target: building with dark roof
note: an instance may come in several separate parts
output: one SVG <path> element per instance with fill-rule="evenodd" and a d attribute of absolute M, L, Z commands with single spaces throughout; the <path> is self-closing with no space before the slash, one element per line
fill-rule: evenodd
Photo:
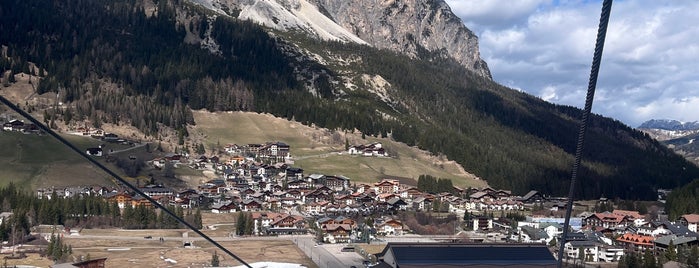
<path fill-rule="evenodd" d="M 441 268 L 452 267 L 476 267 L 480 268 L 493 267 L 526 268 L 531 267 L 556 267 L 557 263 L 553 255 L 545 245 L 533 244 L 499 244 L 467 243 L 388 243 L 385 249 L 377 255 L 380 267 L 406 268 L 429 267 Z"/>
<path fill-rule="evenodd" d="M 529 226 L 522 226 L 520 227 L 521 231 L 520 236 L 521 241 L 519 242 L 534 243 L 547 243 L 551 240 L 550 239 L 549 235 L 542 229 L 536 228 Z"/>
<path fill-rule="evenodd" d="M 676 247 L 685 247 L 690 248 L 694 246 L 699 246 L 699 240 L 697 237 L 679 236 L 674 234 L 672 235 L 663 236 L 657 238 L 653 241 L 655 245 L 655 250 L 664 252 L 668 249 L 670 244 L 672 244 Z"/>
<path fill-rule="evenodd" d="M 546 196 L 545 198 L 542 194 L 535 190 L 532 190 L 519 199 L 521 202 L 530 204 L 533 203 L 537 203 L 545 201 L 547 201 Z"/>

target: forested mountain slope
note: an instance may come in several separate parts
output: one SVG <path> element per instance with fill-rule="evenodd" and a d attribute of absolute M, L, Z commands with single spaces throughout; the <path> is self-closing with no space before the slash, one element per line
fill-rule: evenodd
<path fill-rule="evenodd" d="M 453 159 L 494 187 L 508 189 L 523 195 L 532 188 L 555 196 L 567 193 L 580 114 L 579 109 L 550 104 L 532 96 L 506 88 L 471 72 L 455 61 L 430 53 L 414 58 L 364 45 L 321 41 L 299 33 L 271 31 L 246 21 L 239 21 L 185 1 L 101 0 L 79 1 L 7 0 L 0 7 L 0 45 L 5 46 L 0 69 L 9 70 L 6 75 L 34 72 L 43 77 L 38 86 L 38 93 L 56 91 L 69 108 L 58 111 L 55 120 L 88 121 L 97 126 L 104 122 L 131 124 L 156 140 L 162 128 L 174 128 L 186 137 L 185 124 L 193 124 L 191 109 L 256 111 L 332 129 L 358 130 L 368 135 L 388 137 Z M 699 177 L 699 169 L 646 135 L 611 119 L 596 116 L 591 119 L 578 198 L 618 197 L 630 199 L 653 199 L 655 188 L 675 188 Z M 36 63 L 41 70 L 30 70 L 28 62 Z"/>

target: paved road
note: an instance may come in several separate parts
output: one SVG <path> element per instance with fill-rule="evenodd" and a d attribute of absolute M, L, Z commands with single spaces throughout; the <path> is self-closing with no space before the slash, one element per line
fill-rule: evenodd
<path fill-rule="evenodd" d="M 312 237 L 298 237 L 293 240 L 296 244 L 305 254 L 311 258 L 313 262 L 321 268 L 348 267 L 356 264 L 348 264 L 344 263 L 338 259 L 335 255 L 335 250 L 327 244 L 317 245 Z M 339 250 L 336 251 L 339 253 Z"/>

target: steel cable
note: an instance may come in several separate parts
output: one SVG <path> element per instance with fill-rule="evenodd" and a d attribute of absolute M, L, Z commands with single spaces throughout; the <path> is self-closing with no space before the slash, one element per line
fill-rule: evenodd
<path fill-rule="evenodd" d="M 565 219 L 563 227 L 563 232 L 559 241 L 558 258 L 558 267 L 561 268 L 562 266 L 564 250 L 569 227 L 576 182 L 581 161 L 585 135 L 595 93 L 601 59 L 605 41 L 608 23 L 613 0 L 605 0 L 603 3 L 599 26 L 597 36 L 596 43 L 588 86 L 585 105 L 582 117 L 582 121 L 579 130 L 574 163 L 571 178 L 568 198 L 566 208 Z"/>
<path fill-rule="evenodd" d="M 142 196 L 155 206 L 175 219 L 215 246 L 247 267 L 251 268 L 251 266 L 243 260 L 217 242 L 215 241 L 192 225 L 184 220 L 149 196 L 145 194 L 139 189 L 82 151 L 69 142 L 52 130 L 2 96 L 0 96 L 0 101 L 33 123 L 42 130 L 53 137 L 66 146 L 87 160 L 94 165 L 106 172 L 117 180 L 131 189 L 137 194 Z"/>

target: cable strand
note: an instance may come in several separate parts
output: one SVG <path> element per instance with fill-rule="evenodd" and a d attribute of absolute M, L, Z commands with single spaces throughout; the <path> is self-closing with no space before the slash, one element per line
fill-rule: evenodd
<path fill-rule="evenodd" d="M 582 117 L 576 145 L 575 161 L 572 170 L 570 185 L 566 208 L 565 219 L 558 252 L 558 268 L 562 268 L 563 258 L 563 253 L 567 239 L 574 196 L 576 182 L 582 157 L 582 153 L 584 146 L 584 140 L 594 98 L 601 60 L 603 50 L 606 36 L 607 28 L 611 11 L 612 0 L 605 0 L 603 3 L 599 26 L 596 40 L 596 44 L 591 68 L 585 105 Z"/>
<path fill-rule="evenodd" d="M 251 268 L 251 266 L 243 260 L 214 240 L 183 219 L 179 217 L 173 212 L 168 209 L 149 196 L 114 172 L 109 169 L 76 147 L 65 139 L 30 115 L 17 106 L 12 103 L 4 97 L 0 95 L 0 102 L 1 102 L 33 123 L 42 130 L 53 137 L 66 146 L 87 160 L 94 165 L 106 172 L 121 183 L 127 186 L 137 194 L 141 195 L 151 203 L 162 211 L 173 217 L 179 222 L 205 239 L 245 266 Z"/>

